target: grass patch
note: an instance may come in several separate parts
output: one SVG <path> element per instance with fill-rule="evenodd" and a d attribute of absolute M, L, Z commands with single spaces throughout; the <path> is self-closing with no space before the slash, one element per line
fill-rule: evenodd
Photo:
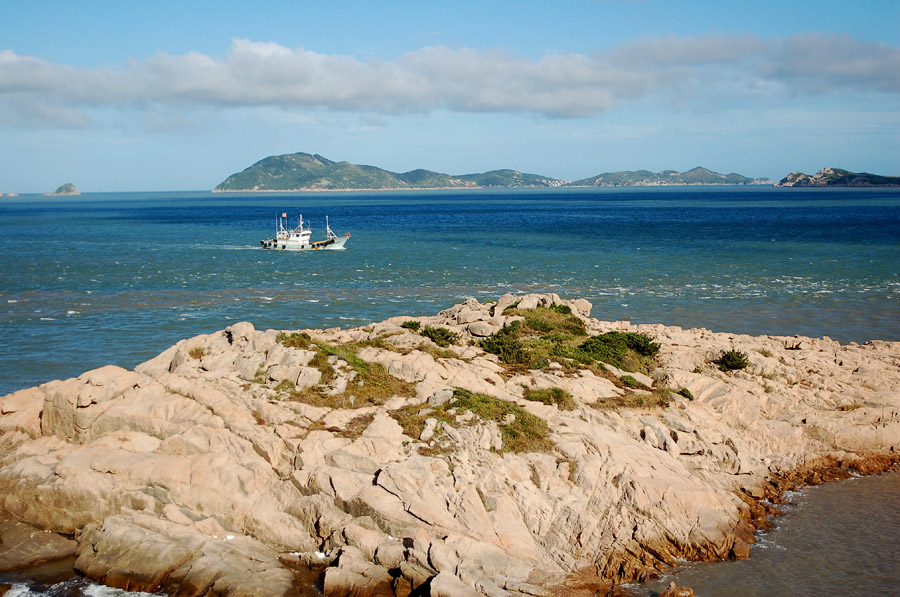
<path fill-rule="evenodd" d="M 840 405 L 837 410 L 846 412 L 856 410 L 862 408 L 866 406 L 863 402 L 852 402 L 854 403 L 844 404 Z"/>
<path fill-rule="evenodd" d="M 402 323 L 400 327 L 416 332 L 418 332 L 421 326 L 421 322 L 413 320 L 407 320 Z"/>
<path fill-rule="evenodd" d="M 518 300 L 513 303 L 505 308 L 504 309 L 502 314 L 507 315 L 517 308 L 521 301 L 519 300 Z"/>
<path fill-rule="evenodd" d="M 549 438 L 549 427 L 543 419 L 529 413 L 514 403 L 479 393 L 475 393 L 457 387 L 454 391 L 454 399 L 441 407 L 444 411 L 454 408 L 460 411 L 469 411 L 484 420 L 489 420 L 497 422 L 503 441 L 502 452 L 539 452 L 552 450 L 553 444 Z"/>
<path fill-rule="evenodd" d="M 549 308 L 540 307 L 529 310 L 515 310 L 509 314 L 523 316 L 525 320 L 525 326 L 535 332 L 543 334 L 562 334 L 580 336 L 585 336 L 587 332 L 583 321 L 577 317 L 571 314 L 571 310 L 565 306 L 554 305 Z"/>
<path fill-rule="evenodd" d="M 189 353 L 188 353 L 191 358 L 198 360 L 202 358 L 206 353 L 204 347 L 198 346 L 190 349 Z"/>
<path fill-rule="evenodd" d="M 308 349 L 311 344 L 311 339 L 310 335 L 304 332 L 294 332 L 289 335 L 281 332 L 276 336 L 276 341 L 286 347 L 301 349 Z"/>
<path fill-rule="evenodd" d="M 763 356 L 766 357 L 770 357 L 770 358 L 774 356 L 772 352 L 767 349 L 758 349 L 757 352 Z"/>
<path fill-rule="evenodd" d="M 528 400 L 537 401 L 549 405 L 556 404 L 560 410 L 574 410 L 576 406 L 574 399 L 568 392 L 558 387 L 539 389 L 526 389 L 524 393 L 524 398 Z"/>
<path fill-rule="evenodd" d="M 623 375 L 620 379 L 624 386 L 628 388 L 635 389 L 647 389 L 647 386 L 636 380 L 633 376 L 627 375 Z"/>
<path fill-rule="evenodd" d="M 434 408 L 427 404 L 420 404 L 408 405 L 400 409 L 391 412 L 390 414 L 403 428 L 404 434 L 414 439 L 418 439 L 424 429 L 426 419 L 430 418 L 434 418 L 442 422 L 453 423 L 452 417 L 443 410 Z"/>
<path fill-rule="evenodd" d="M 657 407 L 664 408 L 668 406 L 672 401 L 672 391 L 666 388 L 660 388 L 649 394 L 643 393 L 628 393 L 621 397 L 607 398 L 600 398 L 594 403 L 594 407 L 600 409 L 612 409 L 616 410 L 626 408 L 653 408 Z"/>
<path fill-rule="evenodd" d="M 750 362 L 747 354 L 741 351 L 734 349 L 725 352 L 717 359 L 712 362 L 717 365 L 720 370 L 725 371 L 741 370 L 749 366 Z"/>
<path fill-rule="evenodd" d="M 451 350 L 442 349 L 434 346 L 429 345 L 425 345 L 420 347 L 419 349 L 431 355 L 434 359 L 447 358 L 456 359 L 454 358 L 459 358 L 459 355 Z"/>
<path fill-rule="evenodd" d="M 320 382 L 314 386 L 300 390 L 279 387 L 284 398 L 318 406 L 325 406 L 338 409 L 347 409 L 382 404 L 394 396 L 415 396 L 415 384 L 404 381 L 389 374 L 381 364 L 368 362 L 357 356 L 356 352 L 361 345 L 368 345 L 369 340 L 364 342 L 333 346 L 322 343 L 311 344 L 310 348 L 316 352 L 309 364 L 318 368 L 321 374 Z M 353 375 L 343 392 L 336 394 L 329 392 L 329 386 L 340 374 L 331 361 L 340 359 L 345 362 Z"/>
<path fill-rule="evenodd" d="M 276 386 L 275 391 L 280 394 L 283 393 L 292 393 L 296 391 L 296 387 L 295 383 L 289 380 L 285 379 Z"/>

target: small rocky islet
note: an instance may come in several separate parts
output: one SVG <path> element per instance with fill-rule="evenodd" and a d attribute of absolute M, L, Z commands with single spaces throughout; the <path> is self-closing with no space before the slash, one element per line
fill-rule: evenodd
<path fill-rule="evenodd" d="M 354 329 L 257 330 L 248 322 L 182 341 L 132 370 L 109 366 L 0 397 L 0 522 L 0 572 L 75 554 L 75 570 L 101 584 L 181 595 L 291 595 L 314 574 L 327 595 L 589 595 L 623 581 L 645 579 L 685 559 L 747 558 L 755 538 L 785 488 L 891 469 L 900 459 L 900 344 L 881 341 L 844 345 L 827 338 L 752 336 L 593 319 L 589 301 L 533 293 L 484 304 L 472 299 L 429 317 L 398 317 Z"/>

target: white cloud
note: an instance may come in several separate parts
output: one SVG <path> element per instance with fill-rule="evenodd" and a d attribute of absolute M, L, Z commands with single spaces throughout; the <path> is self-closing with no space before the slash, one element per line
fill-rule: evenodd
<path fill-rule="evenodd" d="M 631 42 L 609 52 L 592 54 L 549 54 L 534 61 L 499 50 L 480 51 L 468 48 L 428 47 L 405 54 L 395 61 L 362 60 L 349 56 L 322 54 L 301 48 L 291 49 L 275 44 L 236 39 L 225 57 L 214 57 L 195 52 L 179 55 L 161 53 L 142 61 L 131 61 L 116 70 L 104 68 L 80 68 L 17 54 L 10 50 L 0 51 L 0 105 L 7 108 L 0 124 L 29 127 L 38 122 L 68 126 L 88 125 L 90 111 L 99 108 L 207 106 L 273 106 L 291 109 L 317 108 L 373 114 L 422 113 L 438 109 L 463 112 L 533 113 L 553 117 L 586 117 L 647 97 L 689 105 L 703 98 L 702 109 L 710 109 L 709 103 L 740 102 L 749 91 L 766 97 L 847 92 L 900 94 L 900 49 L 881 44 L 862 43 L 846 36 L 808 34 L 782 39 L 719 36 L 654 38 Z"/>

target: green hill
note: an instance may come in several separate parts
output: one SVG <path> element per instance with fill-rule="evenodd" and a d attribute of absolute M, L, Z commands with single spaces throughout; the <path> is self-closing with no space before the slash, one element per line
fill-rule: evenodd
<path fill-rule="evenodd" d="M 626 186 L 664 186 L 703 185 L 744 185 L 771 184 L 771 181 L 764 179 L 753 179 L 735 173 L 727 174 L 721 174 L 701 167 L 697 167 L 682 173 L 671 170 L 666 170 L 656 173 L 646 170 L 609 172 L 569 183 L 567 186 L 601 186 L 605 187 Z"/>
<path fill-rule="evenodd" d="M 342 190 L 355 189 L 463 188 L 476 186 L 468 181 L 444 174 L 421 170 L 398 174 L 372 166 L 351 164 L 347 162 L 335 162 L 321 156 L 301 153 L 266 157 L 241 172 L 231 175 L 213 190 L 221 192 L 232 191 Z"/>
<path fill-rule="evenodd" d="M 540 187 L 561 186 L 563 182 L 542 175 L 523 173 L 516 170 L 501 169 L 478 174 L 468 174 L 460 176 L 460 178 L 471 181 L 481 187 Z"/>
<path fill-rule="evenodd" d="M 395 173 L 375 167 L 332 161 L 322 156 L 301 153 L 266 157 L 241 172 L 233 174 L 215 188 L 216 192 L 259 191 L 325 190 L 416 189 L 557 186 L 564 184 L 548 177 L 509 170 L 498 170 L 481 174 L 454 176 L 422 169 L 418 169 L 403 173 Z"/>
<path fill-rule="evenodd" d="M 335 162 L 320 155 L 296 153 L 268 157 L 237 173 L 231 175 L 213 190 L 219 192 L 411 189 L 556 187 L 565 186 L 636 186 L 725 184 L 729 185 L 772 184 L 769 180 L 747 178 L 738 174 L 720 174 L 700 167 L 681 173 L 671 170 L 654 173 L 647 170 L 610 172 L 570 183 L 541 175 L 525 173 L 510 169 L 503 169 L 457 176 L 419 169 L 403 173 L 396 173 L 372 166 L 351 164 L 347 162 Z"/>

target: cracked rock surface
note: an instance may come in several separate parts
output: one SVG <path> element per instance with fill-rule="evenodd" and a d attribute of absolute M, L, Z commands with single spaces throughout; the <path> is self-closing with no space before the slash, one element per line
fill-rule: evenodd
<path fill-rule="evenodd" d="M 472 299 L 429 317 L 399 317 L 349 330 L 261 331 L 246 323 L 182 341 L 131 371 L 112 365 L 0 397 L 0 522 L 0 550 L 13 567 L 75 550 L 78 571 L 109 586 L 186 595 L 289 595 L 297 593 L 297 569 L 320 568 L 325 594 L 406 594 L 417 588 L 435 595 L 549 595 L 587 575 L 609 581 L 640 580 L 682 558 L 711 560 L 748 556 L 754 529 L 766 519 L 759 499 L 775 497 L 785 483 L 888 468 L 900 453 L 900 344 L 879 341 L 846 345 L 824 338 L 750 336 L 591 319 L 589 302 L 533 293 L 482 304 Z M 593 335 L 619 330 L 646 334 L 661 346 L 654 370 L 645 373 L 550 364 L 539 369 L 508 366 L 481 348 L 480 341 L 523 317 L 503 313 L 514 304 L 517 312 L 563 306 Z M 528 415 L 546 424 L 550 447 L 537 451 L 509 451 L 507 425 Z M 512 403 L 510 413 L 490 421 L 454 405 L 460 389 Z M 562 388 L 575 404 L 570 410 L 526 398 L 526 390 Z M 749 367 L 726 374 L 710 363 L 723 352 L 737 347 L 748 356 Z M 456 334 L 448 345 L 440 347 L 409 325 L 413 322 Z M 668 404 L 641 406 L 640 397 L 669 392 Z M 72 538 L 43 549 L 38 539 L 54 533 Z M 620 382 L 626 376 L 640 384 L 633 389 Z M 419 428 L 408 424 L 412 414 L 421 418 Z M 284 340 L 297 334 L 298 347 Z"/>

